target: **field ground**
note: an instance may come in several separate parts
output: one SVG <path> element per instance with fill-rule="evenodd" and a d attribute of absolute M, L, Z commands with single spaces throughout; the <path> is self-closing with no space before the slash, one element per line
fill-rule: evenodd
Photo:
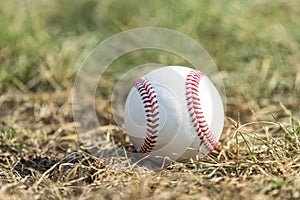
<path fill-rule="evenodd" d="M 300 38 L 300 1 L 271 0 L 263 1 L 215 1 L 155 1 L 85 1 L 15 1 L 1 1 L 0 12 L 0 162 L 0 199 L 178 199 L 300 199 L 300 194 Z M 125 156 L 114 155 L 108 159 L 89 154 L 78 136 L 74 127 L 72 111 L 72 91 L 76 73 L 85 58 L 98 43 L 117 33 L 134 28 L 147 26 L 163 27 L 179 31 L 193 38 L 204 47 L 216 63 L 224 80 L 227 98 L 225 127 L 220 141 L 221 145 L 209 156 L 186 163 L 176 163 L 166 168 L 154 171 L 142 166 L 136 166 Z M 124 131 L 115 125 L 111 116 L 110 95 L 116 79 L 121 73 L 119 69 L 128 70 L 133 66 L 151 62 L 161 63 L 165 65 L 181 65 L 185 63 L 173 55 L 152 51 L 141 51 L 123 56 L 111 65 L 110 70 L 104 76 L 105 85 L 98 88 L 97 103 L 97 114 L 108 142 L 118 145 L 117 153 L 124 151 L 123 147 L 132 148 Z"/>

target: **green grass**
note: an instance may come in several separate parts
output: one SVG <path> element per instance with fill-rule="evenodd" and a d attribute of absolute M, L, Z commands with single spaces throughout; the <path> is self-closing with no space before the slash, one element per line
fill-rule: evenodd
<path fill-rule="evenodd" d="M 205 48 L 215 61 L 220 70 L 237 72 L 235 76 L 225 78 L 227 88 L 229 95 L 238 90 L 246 101 L 253 99 L 272 96 L 271 100 L 277 102 L 281 100 L 281 93 L 295 89 L 299 92 L 295 76 L 299 71 L 298 63 L 299 59 L 299 29 L 297 9 L 299 9 L 299 4 L 282 1 L 271 2 L 247 1 L 203 1 L 199 4 L 195 1 L 170 1 L 164 2 L 156 1 L 146 2 L 134 1 L 128 2 L 108 1 L 104 2 L 90 1 L 61 1 L 33 3 L 17 3 L 12 1 L 4 3 L 1 14 L 3 19 L 0 24 L 2 29 L 0 37 L 1 53 L 1 83 L 5 86 L 13 85 L 24 90 L 38 88 L 36 85 L 52 90 L 59 90 L 71 87 L 69 79 L 74 80 L 75 73 L 90 50 L 103 40 L 119 32 L 138 27 L 155 26 L 168 28 L 179 31 L 195 39 Z M 150 61 L 169 65 L 175 63 L 184 63 L 174 56 L 167 54 L 158 56 L 157 50 L 146 54 L 140 53 L 125 56 L 121 61 L 116 63 L 116 70 L 122 68 L 124 69 Z M 251 83 L 252 87 L 246 86 L 245 82 Z M 136 12 L 129 12 L 132 8 Z"/>
<path fill-rule="evenodd" d="M 300 2 L 282 0 L 270 1 L 249 0 L 243 1 L 209 0 L 131 1 L 62 0 L 46 1 L 2 1 L 0 3 L 0 130 L 0 199 L 24 199 L 36 196 L 41 199 L 94 198 L 108 198 L 137 199 L 166 198 L 197 199 L 204 197 L 215 199 L 260 199 L 297 199 L 300 195 L 299 180 L 300 92 Z M 206 49 L 217 65 L 224 80 L 227 97 L 226 113 L 227 118 L 221 140 L 221 147 L 209 157 L 186 164 L 179 163 L 157 172 L 148 171 L 144 169 L 133 170 L 124 157 L 112 159 L 107 165 L 105 160 L 96 158 L 86 153 L 76 135 L 72 117 L 72 90 L 77 71 L 91 50 L 104 40 L 120 32 L 146 26 L 169 28 L 184 33 L 198 42 Z M 100 122 L 108 127 L 105 131 L 116 144 L 129 145 L 125 133 L 116 128 L 111 128 L 112 120 L 110 108 L 110 95 L 115 82 L 124 73 L 133 67 L 148 63 L 160 63 L 164 65 L 188 65 L 186 61 L 173 54 L 152 49 L 133 52 L 122 56 L 111 64 L 104 77 L 96 103 Z"/>

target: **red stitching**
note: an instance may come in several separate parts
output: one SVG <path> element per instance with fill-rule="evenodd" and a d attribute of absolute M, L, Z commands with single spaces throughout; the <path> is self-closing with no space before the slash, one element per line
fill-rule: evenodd
<path fill-rule="evenodd" d="M 146 128 L 146 137 L 143 142 L 143 143 L 138 151 L 139 152 L 144 153 L 151 152 L 154 147 L 155 147 L 157 136 L 159 123 L 157 98 L 154 90 L 151 84 L 146 78 L 142 77 L 141 77 L 134 83 L 134 87 L 136 87 L 142 99 L 144 106 L 146 114 L 147 127 Z"/>
<path fill-rule="evenodd" d="M 205 75 L 199 71 L 193 70 L 188 74 L 186 82 L 186 98 L 187 102 L 188 110 L 190 113 L 191 120 L 194 125 L 195 128 L 197 133 L 201 140 L 207 148 L 211 151 L 213 151 L 218 145 L 218 143 L 213 135 L 209 129 L 205 119 L 203 113 L 200 100 L 198 94 L 200 90 L 199 85 L 201 78 Z"/>

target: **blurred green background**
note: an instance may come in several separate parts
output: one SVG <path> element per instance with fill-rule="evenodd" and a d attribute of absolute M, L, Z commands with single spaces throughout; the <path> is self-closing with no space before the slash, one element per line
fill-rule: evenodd
<path fill-rule="evenodd" d="M 78 69 L 90 51 L 102 41 L 120 32 L 139 27 L 151 26 L 168 28 L 184 33 L 199 42 L 207 51 L 216 63 L 219 68 L 224 79 L 228 100 L 228 113 L 235 114 L 246 107 L 257 109 L 281 102 L 295 114 L 299 114 L 300 74 L 300 1 L 272 0 L 263 1 L 257 0 L 238 1 L 216 0 L 186 0 L 155 1 L 138 0 L 126 1 L 108 0 L 104 1 L 86 0 L 20 1 L 16 0 L 8 1 L 1 0 L 0 6 L 0 92 L 4 93 L 10 90 L 18 90 L 29 93 L 43 91 L 54 92 L 72 89 L 74 79 Z M 168 54 L 151 50 L 146 52 L 125 56 L 116 61 L 113 65 L 128 66 L 137 66 L 149 61 L 169 65 L 183 62 Z"/>

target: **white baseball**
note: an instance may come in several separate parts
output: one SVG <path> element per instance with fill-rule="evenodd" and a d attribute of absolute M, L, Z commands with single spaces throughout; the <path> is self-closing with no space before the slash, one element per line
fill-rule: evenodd
<path fill-rule="evenodd" d="M 214 150 L 218 145 L 218 141 L 222 132 L 224 123 L 224 110 L 222 100 L 216 88 L 206 75 L 199 71 L 185 67 L 175 66 L 167 66 L 152 71 L 137 79 L 128 95 L 125 106 L 124 115 L 125 127 L 131 141 L 138 152 L 149 154 L 157 158 L 161 158 L 168 157 L 173 160 L 183 160 L 196 157 L 196 155 L 202 156 Z"/>

